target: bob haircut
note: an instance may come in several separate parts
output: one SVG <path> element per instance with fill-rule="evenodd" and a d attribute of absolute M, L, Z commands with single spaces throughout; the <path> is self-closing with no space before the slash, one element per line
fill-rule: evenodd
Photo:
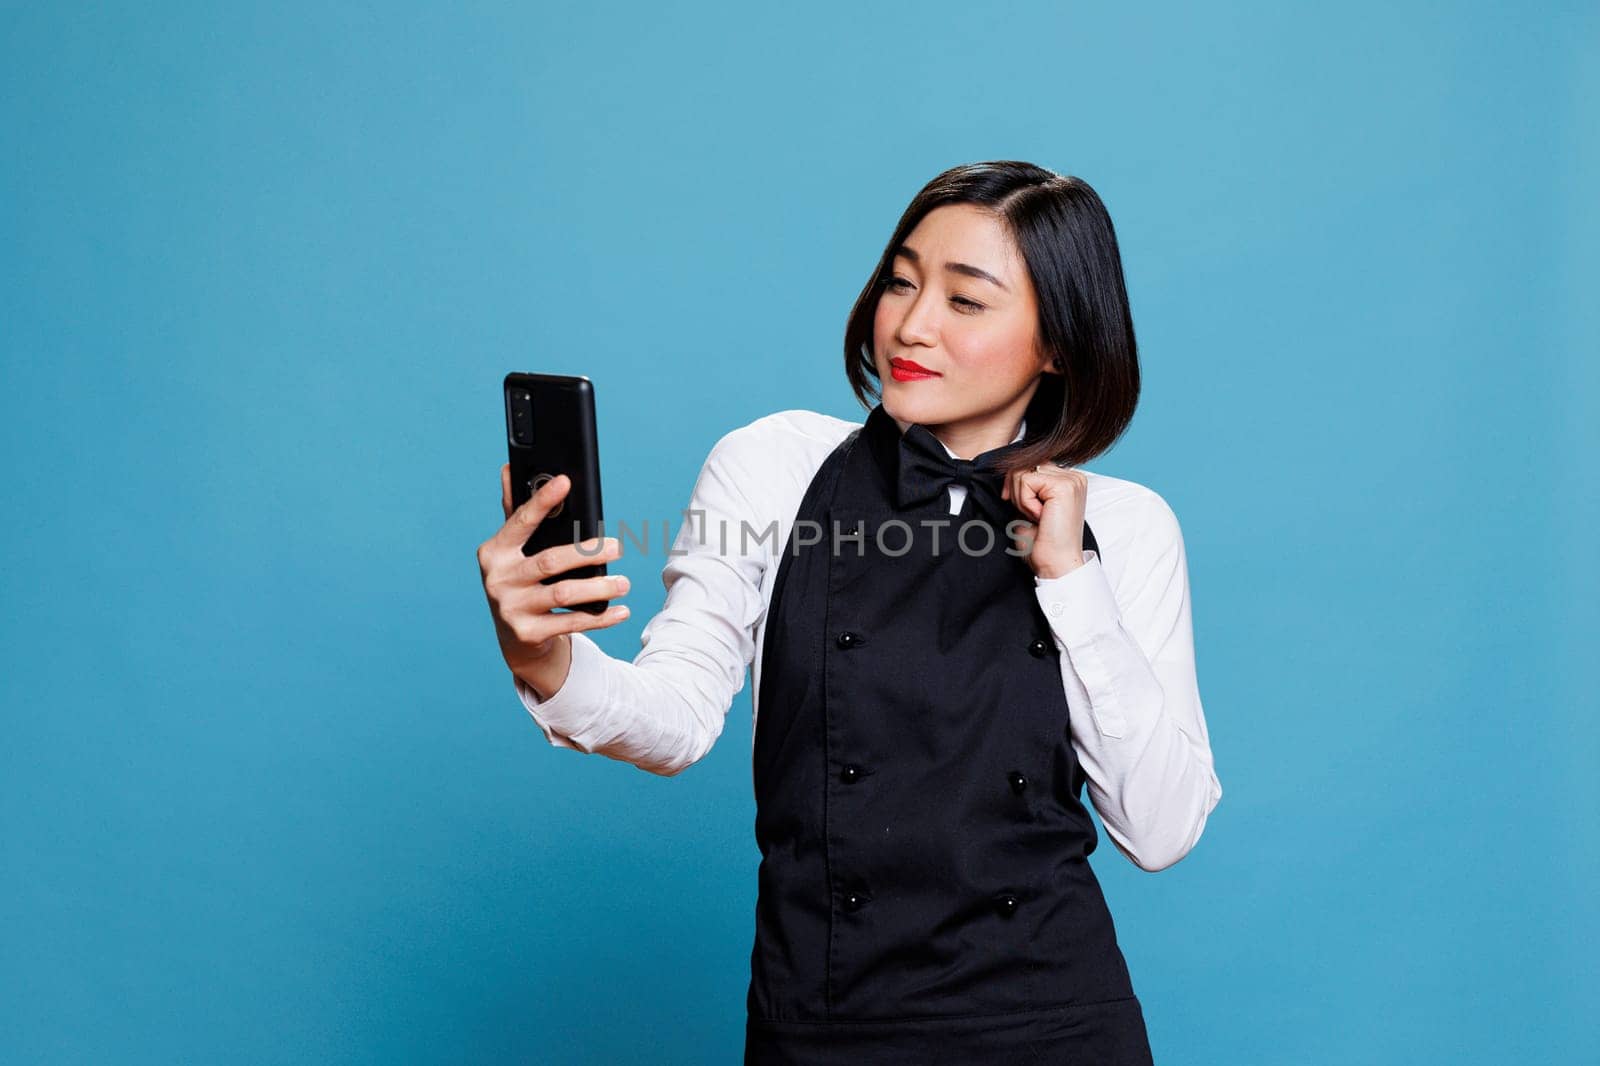
<path fill-rule="evenodd" d="M 1021 161 L 1001 160 L 956 166 L 934 177 L 910 202 L 889 240 L 871 278 L 850 311 L 844 338 L 846 372 L 857 399 L 870 408 L 882 392 L 872 352 L 873 328 L 879 298 L 890 276 L 895 251 L 925 215 L 941 205 L 967 203 L 988 209 L 1006 226 L 1019 250 L 1037 297 L 1037 339 L 1061 373 L 1043 373 L 1025 416 L 1025 438 L 1008 448 L 1003 460 L 1005 473 L 1048 463 L 1079 465 L 1111 448 L 1132 420 L 1141 387 L 1137 349 L 1118 245 L 1111 220 L 1099 196 L 1085 181 Z"/>

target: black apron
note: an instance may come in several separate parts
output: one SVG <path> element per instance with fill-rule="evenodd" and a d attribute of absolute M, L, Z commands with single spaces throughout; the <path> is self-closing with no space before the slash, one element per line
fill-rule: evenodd
<path fill-rule="evenodd" d="M 1072 747 L 1057 647 L 1036 599 L 1033 573 L 1003 529 L 968 503 L 950 516 L 947 496 L 902 511 L 894 505 L 900 429 L 880 404 L 822 463 L 806 490 L 779 564 L 767 618 L 753 758 L 760 863 L 745 1050 L 745 1064 L 1080 1063 L 1113 1066 L 1151 1062 L 1144 1021 L 1098 881 L 1086 860 L 1098 838 L 1082 796 L 1085 778 Z M 994 530 L 992 550 L 976 526 L 958 543 L 959 526 L 975 519 Z M 808 519 L 812 529 L 809 546 L 796 540 Z M 1098 550 L 1086 523 L 1083 545 Z"/>

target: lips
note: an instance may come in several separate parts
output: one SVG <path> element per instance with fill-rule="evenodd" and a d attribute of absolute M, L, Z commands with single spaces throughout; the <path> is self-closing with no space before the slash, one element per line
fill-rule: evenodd
<path fill-rule="evenodd" d="M 890 360 L 890 364 L 892 376 L 898 381 L 907 381 L 931 378 L 941 376 L 937 373 L 911 360 L 895 357 Z"/>

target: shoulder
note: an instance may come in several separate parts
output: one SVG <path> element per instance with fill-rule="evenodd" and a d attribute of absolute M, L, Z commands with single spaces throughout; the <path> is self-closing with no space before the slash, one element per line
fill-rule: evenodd
<path fill-rule="evenodd" d="M 808 479 L 826 457 L 851 431 L 860 427 L 860 423 L 805 409 L 787 409 L 762 416 L 727 432 L 712 446 L 709 461 L 758 483 L 766 479 L 787 480 L 798 476 Z"/>
<path fill-rule="evenodd" d="M 787 409 L 762 416 L 725 434 L 717 443 L 717 447 L 757 448 L 773 444 L 783 444 L 795 447 L 825 447 L 831 450 L 845 435 L 862 424 L 807 409 Z"/>
<path fill-rule="evenodd" d="M 809 410 L 789 409 L 768 414 L 724 433 L 714 444 L 701 472 L 701 485 L 714 486 L 733 496 L 732 506 L 759 528 L 775 522 L 785 537 L 806 490 L 825 459 L 850 432 L 862 424 Z"/>
<path fill-rule="evenodd" d="M 1098 473 L 1078 467 L 1088 478 L 1085 517 L 1102 549 L 1104 564 L 1120 573 L 1130 569 L 1145 570 L 1162 565 L 1162 558 L 1182 554 L 1182 534 L 1176 514 L 1165 498 L 1154 488 L 1136 481 Z"/>

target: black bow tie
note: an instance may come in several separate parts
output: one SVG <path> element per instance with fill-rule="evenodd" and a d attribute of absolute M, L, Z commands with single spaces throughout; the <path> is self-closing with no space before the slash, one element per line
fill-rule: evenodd
<path fill-rule="evenodd" d="M 903 509 L 913 507 L 945 495 L 951 482 L 967 487 L 969 499 L 1000 526 L 1021 514 L 1001 495 L 1005 477 L 995 464 L 1003 453 L 1013 449 L 1016 443 L 985 452 L 971 460 L 952 457 L 929 429 L 913 422 L 900 437 L 898 447 L 898 479 L 896 489 L 897 505 Z"/>

